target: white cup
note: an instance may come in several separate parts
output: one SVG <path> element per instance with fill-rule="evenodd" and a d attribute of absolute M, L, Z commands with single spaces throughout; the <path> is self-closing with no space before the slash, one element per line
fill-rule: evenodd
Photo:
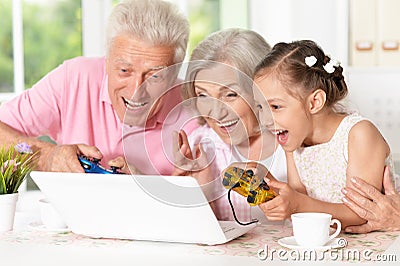
<path fill-rule="evenodd" d="M 341 225 L 340 221 L 336 219 L 332 219 L 332 215 L 325 213 L 320 213 L 310 212 L 308 213 L 300 213 L 292 214 L 291 216 L 293 227 L 293 234 L 296 241 L 299 246 L 310 247 L 316 247 L 325 245 L 328 241 L 338 236 L 341 231 Z M 330 226 L 334 224 L 338 225 L 337 226 L 336 231 L 330 235 Z"/>
<path fill-rule="evenodd" d="M 46 228 L 50 230 L 67 228 L 66 224 L 60 215 L 47 199 L 41 199 L 39 200 L 40 206 L 40 214 L 42 223 Z"/>

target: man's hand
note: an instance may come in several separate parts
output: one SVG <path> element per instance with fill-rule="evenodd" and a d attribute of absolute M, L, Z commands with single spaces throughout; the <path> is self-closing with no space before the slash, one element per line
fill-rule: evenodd
<path fill-rule="evenodd" d="M 385 194 L 383 194 L 374 187 L 357 177 L 353 177 L 351 180 L 355 188 L 361 191 L 358 192 L 354 189 L 348 187 L 343 189 L 342 191 L 345 195 L 343 202 L 363 219 L 368 220 L 365 224 L 357 226 L 350 226 L 344 229 L 346 232 L 357 233 L 366 233 L 377 230 L 386 231 L 391 231 L 400 230 L 400 194 L 396 191 L 390 176 L 390 172 L 388 166 L 385 169 L 383 180 L 383 186 L 385 190 Z"/>
<path fill-rule="evenodd" d="M 100 151 L 96 147 L 83 144 L 65 145 L 57 145 L 51 144 L 41 148 L 38 154 L 38 170 L 52 172 L 85 172 L 81 165 L 78 159 L 78 155 L 84 155 L 88 157 L 100 159 L 103 157 Z"/>
<path fill-rule="evenodd" d="M 142 174 L 140 170 L 139 170 L 134 166 L 128 163 L 125 159 L 125 157 L 120 156 L 108 162 L 109 165 L 117 168 L 119 172 L 126 174 L 135 174 L 140 175 Z"/>

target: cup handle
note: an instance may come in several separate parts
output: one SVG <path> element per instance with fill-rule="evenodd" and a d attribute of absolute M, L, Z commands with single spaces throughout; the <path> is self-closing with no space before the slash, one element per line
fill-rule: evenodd
<path fill-rule="evenodd" d="M 341 223 L 340 221 L 336 219 L 332 219 L 330 224 L 331 226 L 336 223 L 337 227 L 336 231 L 331 235 L 330 236 L 328 241 L 333 239 L 339 235 L 341 231 Z"/>

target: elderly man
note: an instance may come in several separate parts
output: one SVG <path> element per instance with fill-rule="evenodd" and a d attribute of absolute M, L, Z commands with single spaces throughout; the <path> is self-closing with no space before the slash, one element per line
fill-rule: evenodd
<path fill-rule="evenodd" d="M 171 3 L 159 0 L 131 0 L 122 2 L 115 7 L 109 19 L 107 31 L 107 49 L 105 58 L 90 58 L 80 57 L 68 60 L 47 75 L 30 89 L 9 102 L 0 106 L 0 140 L 4 145 L 19 142 L 27 142 L 38 154 L 38 169 L 46 171 L 61 171 L 84 172 L 77 158 L 81 155 L 99 159 L 105 164 L 121 167 L 123 172 L 129 173 L 124 154 L 124 149 L 133 151 L 127 158 L 133 172 L 169 174 L 173 169 L 170 158 L 165 157 L 160 137 L 166 115 L 180 102 L 179 87 L 175 86 L 177 70 L 170 71 L 166 74 L 158 74 L 170 66 L 182 62 L 185 56 L 189 32 L 189 22 Z M 57 144 L 41 141 L 36 137 L 48 134 Z M 136 150 L 135 141 L 144 143 L 145 149 Z M 183 117 L 183 113 L 175 112 L 175 123 Z M 155 158 L 157 164 L 148 160 Z M 156 89 L 150 86 L 156 84 Z"/>

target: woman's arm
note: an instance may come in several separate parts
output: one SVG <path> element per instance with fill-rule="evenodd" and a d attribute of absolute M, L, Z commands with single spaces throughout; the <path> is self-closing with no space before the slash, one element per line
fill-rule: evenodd
<path fill-rule="evenodd" d="M 346 232 L 357 233 L 366 233 L 377 230 L 388 231 L 393 231 L 400 230 L 400 194 L 395 188 L 389 172 L 389 167 L 386 167 L 383 179 L 383 186 L 386 194 L 383 194 L 374 187 L 362 180 L 356 177 L 352 178 L 352 182 L 357 189 L 363 192 L 367 196 L 362 196 L 361 194 L 350 188 L 343 189 L 343 193 L 347 196 L 343 200 L 345 204 L 358 214 L 361 217 L 367 220 L 367 223 L 359 226 L 351 226 L 346 228 Z"/>

